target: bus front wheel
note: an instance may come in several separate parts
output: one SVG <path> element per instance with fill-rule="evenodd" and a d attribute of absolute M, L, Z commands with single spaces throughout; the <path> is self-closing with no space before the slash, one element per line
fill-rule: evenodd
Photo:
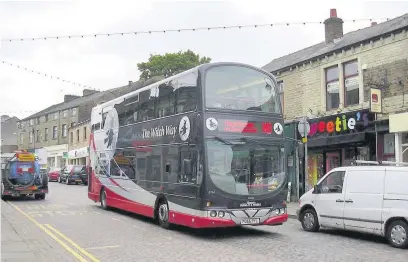
<path fill-rule="evenodd" d="M 160 200 L 159 205 L 158 203 L 157 216 L 159 225 L 163 228 L 168 229 L 170 228 L 169 217 L 169 210 L 167 201 L 163 199 L 164 200 Z"/>

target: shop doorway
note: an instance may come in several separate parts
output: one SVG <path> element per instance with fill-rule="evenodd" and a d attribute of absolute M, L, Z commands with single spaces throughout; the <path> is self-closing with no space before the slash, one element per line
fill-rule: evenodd
<path fill-rule="evenodd" d="M 325 173 L 327 173 L 331 170 L 337 167 L 340 167 L 341 165 L 341 151 L 334 151 L 332 152 L 325 152 Z"/>

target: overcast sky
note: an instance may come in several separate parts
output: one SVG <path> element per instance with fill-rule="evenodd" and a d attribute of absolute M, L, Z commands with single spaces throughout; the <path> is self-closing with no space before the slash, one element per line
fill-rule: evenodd
<path fill-rule="evenodd" d="M 337 8 L 338 16 L 346 20 L 369 18 L 392 18 L 408 12 L 408 1 L 363 1 L 357 0 L 327 1 L 289 1 L 248 1 L 157 1 L 86 1 L 0 1 L 0 39 L 85 34 L 152 30 L 265 23 L 322 21 L 329 16 L 329 8 Z M 140 77 L 136 64 L 147 60 L 150 54 L 160 54 L 190 49 L 202 55 L 211 57 L 215 61 L 234 61 L 246 63 L 261 67 L 273 59 L 296 51 L 324 40 L 324 26 L 317 24 L 302 26 L 278 26 L 263 28 L 238 29 L 161 34 L 100 37 L 94 38 L 8 42 L 1 42 L 0 51 L 0 59 L 102 90 L 126 85 L 129 80 L 136 81 Z M 15 115 L 19 117 L 26 117 L 53 104 L 62 102 L 64 94 L 82 94 L 81 88 L 37 75 L 0 63 L 0 114 Z M 345 33 L 369 26 L 370 22 L 345 22 L 344 28 Z"/>

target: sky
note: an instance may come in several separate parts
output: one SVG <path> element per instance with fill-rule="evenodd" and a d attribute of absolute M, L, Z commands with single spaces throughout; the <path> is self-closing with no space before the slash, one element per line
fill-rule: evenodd
<path fill-rule="evenodd" d="M 133 1 L 86 1 L 0 1 L 0 39 L 122 32 L 237 25 L 306 22 L 323 21 L 329 17 L 330 8 L 336 8 L 338 16 L 344 20 L 363 19 L 374 19 L 378 22 L 383 22 L 385 18 L 394 18 L 408 12 L 408 1 L 375 1 L 348 0 L 336 1 L 305 0 L 291 1 L 256 0 L 206 1 L 151 1 L 147 0 Z M 139 79 L 137 64 L 148 60 L 150 54 L 161 54 L 190 49 L 202 56 L 211 57 L 213 62 L 229 61 L 245 63 L 261 67 L 272 60 L 320 42 L 324 40 L 324 25 L 317 24 L 297 25 L 186 32 L 161 33 L 140 35 L 108 36 L 74 39 L 55 39 L 35 41 L 0 41 L 0 61 L 5 61 L 54 76 L 102 90 L 118 87 Z M 81 87 L 32 73 L 0 62 L 0 115 L 5 114 L 22 118 L 62 101 L 65 94 L 83 95 Z M 344 33 L 370 26 L 370 21 L 354 22 L 344 22 Z"/>

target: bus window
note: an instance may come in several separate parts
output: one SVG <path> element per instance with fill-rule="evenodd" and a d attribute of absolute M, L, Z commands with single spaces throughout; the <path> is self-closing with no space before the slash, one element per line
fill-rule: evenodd
<path fill-rule="evenodd" d="M 172 85 L 172 81 L 169 81 L 168 83 L 160 85 L 158 88 L 159 88 L 158 93 L 158 97 L 156 101 L 156 117 L 158 118 L 167 116 L 174 115 L 175 109 L 176 98 L 174 90 L 175 90 L 173 86 Z"/>
<path fill-rule="evenodd" d="M 219 108 L 233 110 L 243 110 L 258 111 L 281 114 L 281 108 L 275 85 L 271 78 L 263 73 L 249 68 L 237 66 L 219 66 L 211 68 L 206 74 L 205 85 L 205 90 L 206 108 Z"/>
<path fill-rule="evenodd" d="M 175 88 L 177 105 L 176 103 L 176 114 L 197 110 L 197 100 L 199 93 L 197 82 L 197 73 L 193 72 L 176 79 L 173 82 L 173 87 Z"/>

